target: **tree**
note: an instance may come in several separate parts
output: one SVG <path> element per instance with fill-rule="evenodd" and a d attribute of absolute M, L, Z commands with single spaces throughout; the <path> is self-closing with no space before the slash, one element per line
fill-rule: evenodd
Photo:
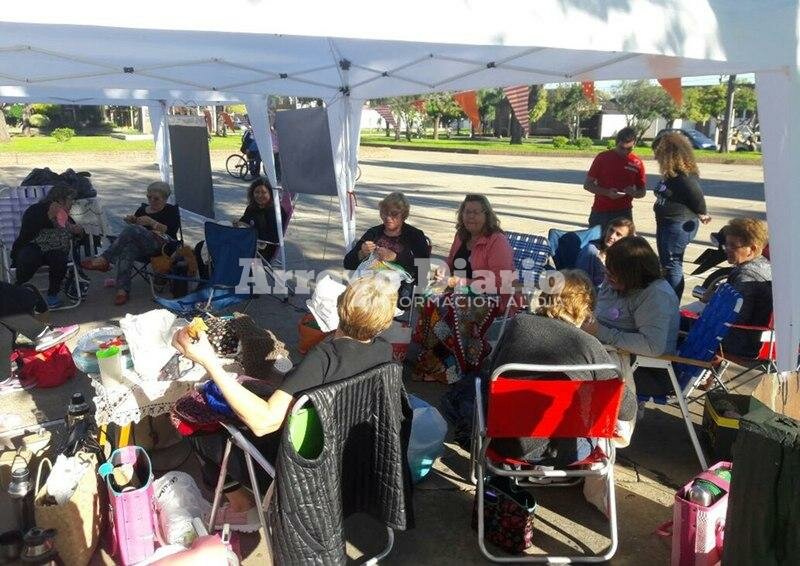
<path fill-rule="evenodd" d="M 712 118 L 721 121 L 725 111 L 726 95 L 726 88 L 722 85 L 714 85 L 710 86 L 703 86 L 686 89 L 684 96 L 685 117 L 690 120 L 701 123 L 707 121 Z"/>
<path fill-rule="evenodd" d="M 755 113 L 757 109 L 757 97 L 754 85 L 740 83 L 736 85 L 734 100 L 734 108 L 737 114 Z"/>
<path fill-rule="evenodd" d="M 534 124 L 543 117 L 547 110 L 548 104 L 547 92 L 542 85 L 534 85 L 531 89 L 529 97 L 529 119 L 531 124 Z"/>
<path fill-rule="evenodd" d="M 0 104 L 0 142 L 6 142 L 10 140 L 10 136 L 7 127 L 6 119 L 5 114 L 7 104 Z"/>
<path fill-rule="evenodd" d="M 462 113 L 460 108 L 456 103 L 450 93 L 435 93 L 425 97 L 426 103 L 426 114 L 433 119 L 434 131 L 433 138 L 438 140 L 439 126 L 441 121 L 445 121 L 448 125 L 453 118 L 460 117 Z"/>
<path fill-rule="evenodd" d="M 575 141 L 580 135 L 580 123 L 582 119 L 587 118 L 598 112 L 598 105 L 587 100 L 584 95 L 581 86 L 577 84 L 570 85 L 559 85 L 553 92 L 549 104 L 556 119 L 567 124 L 570 131 L 570 139 Z"/>
<path fill-rule="evenodd" d="M 417 108 L 413 103 L 419 98 L 415 96 L 402 96 L 398 97 L 393 97 L 388 100 L 388 104 L 395 117 L 397 125 L 395 131 L 395 139 L 400 140 L 400 132 L 401 122 L 405 123 L 406 128 L 405 133 L 407 141 L 411 141 L 412 128 L 413 122 L 419 117 L 419 112 Z"/>
<path fill-rule="evenodd" d="M 505 96 L 503 90 L 499 88 L 497 89 L 484 89 L 478 91 L 478 108 L 481 125 L 481 133 L 485 133 L 486 125 L 495 121 L 496 107 L 503 101 Z M 495 135 L 499 134 L 495 131 Z"/>
<path fill-rule="evenodd" d="M 724 120 L 720 138 L 720 144 L 719 151 L 723 153 L 729 152 L 730 139 L 733 128 L 732 128 L 734 117 L 734 97 L 736 86 L 736 74 L 731 74 L 728 79 L 726 91 L 726 100 Z"/>
<path fill-rule="evenodd" d="M 641 138 L 657 118 L 663 116 L 668 118 L 676 114 L 676 106 L 670 97 L 661 86 L 655 85 L 646 80 L 622 82 L 615 92 L 615 101 L 626 118 L 627 125 L 636 131 L 637 138 Z"/>

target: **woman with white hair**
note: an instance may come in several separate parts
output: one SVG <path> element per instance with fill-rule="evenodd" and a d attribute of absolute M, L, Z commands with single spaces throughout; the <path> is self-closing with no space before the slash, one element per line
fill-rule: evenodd
<path fill-rule="evenodd" d="M 148 204 L 142 204 L 133 214 L 125 217 L 126 226 L 109 249 L 99 256 L 85 259 L 81 262 L 82 268 L 107 272 L 113 262 L 117 268 L 115 305 L 127 304 L 131 287 L 131 276 L 134 262 L 138 260 L 146 261 L 151 257 L 160 253 L 165 245 L 169 246 L 177 241 L 180 224 L 179 208 L 175 205 L 168 204 L 167 200 L 171 192 L 168 184 L 160 181 L 149 184 L 147 191 Z"/>

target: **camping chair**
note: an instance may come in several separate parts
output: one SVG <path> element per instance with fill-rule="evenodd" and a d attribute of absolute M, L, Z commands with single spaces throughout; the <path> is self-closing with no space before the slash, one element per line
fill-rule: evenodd
<path fill-rule="evenodd" d="M 618 547 L 617 517 L 613 469 L 616 451 L 610 441 L 604 449 L 598 446 L 588 458 L 577 464 L 560 469 L 545 470 L 515 459 L 505 458 L 490 447 L 492 438 L 582 438 L 611 439 L 614 435 L 624 384 L 621 379 L 590 381 L 571 380 L 563 374 L 568 371 L 619 370 L 612 364 L 565 366 L 514 364 L 504 364 L 493 371 L 488 384 L 487 409 L 484 408 L 481 378 L 475 380 L 475 403 L 474 434 L 471 459 L 477 478 L 477 502 L 478 542 L 483 556 L 495 562 L 604 562 L 612 558 Z M 485 543 L 484 506 L 484 483 L 487 474 L 513 478 L 517 483 L 526 480 L 533 486 L 537 480 L 555 479 L 560 480 L 593 476 L 604 477 L 607 485 L 610 545 L 602 556 L 553 556 L 545 555 L 499 556 L 490 552 Z M 526 379 L 509 375 L 539 375 L 544 379 Z"/>
<path fill-rule="evenodd" d="M 248 294 L 240 293 L 237 288 L 242 280 L 246 280 L 248 274 L 243 270 L 251 270 L 258 280 L 256 261 L 256 231 L 251 228 L 237 228 L 206 221 L 204 228 L 206 241 L 212 262 L 208 280 L 167 274 L 160 276 L 168 280 L 188 281 L 198 283 L 198 289 L 179 299 L 170 300 L 155 296 L 155 301 L 165 308 L 184 316 L 190 316 L 199 312 L 209 312 L 221 310 L 246 300 L 251 300 L 255 291 L 251 285 Z M 239 261 L 244 257 L 250 262 L 245 267 L 241 266 Z"/>
<path fill-rule="evenodd" d="M 765 374 L 777 372 L 776 360 L 774 316 L 771 312 L 767 326 L 731 325 L 731 330 L 736 329 L 741 331 L 759 333 L 761 346 L 755 357 L 751 358 L 740 356 L 727 352 L 721 347 L 720 352 L 721 357 L 727 361 L 745 368 L 727 381 L 729 384 L 748 372 L 758 370 L 748 381 Z"/>
<path fill-rule="evenodd" d="M 548 241 L 542 236 L 512 232 L 505 232 L 513 252 L 514 267 L 518 274 L 518 278 L 515 287 L 521 287 L 523 300 L 529 301 L 538 285 L 540 277 L 545 268 L 551 253 Z M 504 315 L 498 318 L 500 322 L 500 329 L 497 335 L 490 340 L 493 347 L 498 343 L 504 332 L 508 319 L 512 317 L 512 307 L 515 301 L 508 301 Z"/>
<path fill-rule="evenodd" d="M 554 266 L 557 270 L 574 268 L 580 251 L 589 243 L 602 237 L 602 226 L 597 225 L 587 229 L 575 231 L 569 231 L 553 228 L 548 231 L 548 240 L 551 251 Z"/>
<path fill-rule="evenodd" d="M 283 441 L 289 438 L 295 451 L 305 458 L 314 459 L 321 453 L 324 443 L 324 426 L 308 395 L 301 396 L 293 406 L 284 426 L 288 428 L 288 435 L 283 436 Z M 263 502 L 255 473 L 254 460 L 271 478 L 275 478 L 275 469 L 235 426 L 221 423 L 230 435 L 227 440 L 208 524 L 208 531 L 212 532 L 220 504 L 226 477 L 228 460 L 232 446 L 235 445 L 244 452 L 246 464 L 254 497 L 257 502 Z M 273 480 L 268 490 L 263 505 L 258 506 L 259 519 L 264 535 L 268 556 L 273 557 L 271 545 L 272 532 L 266 520 L 266 511 L 276 495 L 275 490 L 279 488 Z M 374 565 L 390 554 L 394 543 L 394 531 L 387 525 L 387 545 L 376 555 L 363 564 Z M 355 383 L 363 378 L 363 374 L 350 379 Z M 315 390 L 324 390 L 328 387 L 323 385 Z M 397 454 L 401 458 L 405 458 L 406 454 Z"/>
<path fill-rule="evenodd" d="M 23 215 L 27 208 L 41 199 L 53 187 L 49 186 L 22 186 L 14 188 L 9 187 L 0 190 L 0 280 L 10 283 L 15 282 L 16 268 L 11 266 L 11 249 L 20 231 Z M 72 242 L 68 254 L 67 272 L 64 283 L 65 288 L 69 288 L 75 291 L 65 294 L 73 300 L 53 310 L 62 310 L 74 308 L 81 304 L 84 297 L 85 283 L 80 277 L 78 266 L 74 260 Z M 47 272 L 48 266 L 43 266 L 37 272 Z"/>
<path fill-rule="evenodd" d="M 691 441 L 703 471 L 709 467 L 695 432 L 687 406 L 687 401 L 696 387 L 710 378 L 724 388 L 721 377 L 730 362 L 715 357 L 720 344 L 737 318 L 742 304 L 741 294 L 728 284 L 721 284 L 712 298 L 678 348 L 677 355 L 665 355 L 654 357 L 638 355 L 631 367 L 632 372 L 640 367 L 666 370 Z M 664 405 L 667 401 L 666 397 L 652 398 L 657 403 Z M 650 400 L 639 396 L 641 401 Z"/>
<path fill-rule="evenodd" d="M 151 257 L 143 256 L 135 260 L 132 271 L 131 278 L 140 277 L 150 288 L 154 300 L 158 297 L 157 290 L 161 290 L 163 284 L 157 284 L 156 280 L 163 281 L 162 274 L 152 272 L 150 261 Z M 166 246 L 169 248 L 173 247 L 176 249 L 185 244 L 182 229 L 182 222 L 179 222 L 178 235 L 177 242 L 171 246 Z M 141 203 L 141 206 L 147 206 L 147 203 Z M 109 238 L 113 241 L 116 236 Z M 159 250 L 156 255 L 160 254 L 162 250 Z M 180 218 L 180 206 L 178 212 Z"/>

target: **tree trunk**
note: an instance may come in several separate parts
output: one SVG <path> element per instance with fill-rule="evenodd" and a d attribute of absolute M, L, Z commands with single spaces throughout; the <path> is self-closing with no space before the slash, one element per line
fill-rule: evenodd
<path fill-rule="evenodd" d="M 510 145 L 522 145 L 522 128 L 518 120 L 512 115 L 509 125 L 510 127 Z"/>
<path fill-rule="evenodd" d="M 726 112 L 720 139 L 720 152 L 725 153 L 730 152 L 730 142 L 732 131 L 732 125 L 734 114 L 734 95 L 735 91 L 736 75 L 733 74 L 729 76 L 727 87 L 726 102 Z"/>
<path fill-rule="evenodd" d="M 440 116 L 435 114 L 434 118 L 433 127 L 433 138 L 434 140 L 438 140 L 440 120 Z"/>
<path fill-rule="evenodd" d="M 387 120 L 386 122 L 385 131 L 385 135 L 387 138 L 390 137 L 390 126 Z"/>
<path fill-rule="evenodd" d="M 409 115 L 406 119 L 406 123 L 405 136 L 407 141 L 410 142 L 412 141 L 412 121 L 410 118 L 410 113 Z"/>
<path fill-rule="evenodd" d="M 400 138 L 401 118 L 399 114 L 396 116 L 395 123 L 395 141 L 400 141 Z"/>
<path fill-rule="evenodd" d="M 10 140 L 10 135 L 7 128 L 7 122 L 6 124 L 5 114 L 2 107 L 0 107 L 0 142 L 6 142 Z"/>
<path fill-rule="evenodd" d="M 26 104 L 23 110 L 22 117 L 22 131 L 23 135 L 27 136 L 31 136 L 31 131 L 30 118 L 32 113 L 32 109 L 30 104 Z"/>

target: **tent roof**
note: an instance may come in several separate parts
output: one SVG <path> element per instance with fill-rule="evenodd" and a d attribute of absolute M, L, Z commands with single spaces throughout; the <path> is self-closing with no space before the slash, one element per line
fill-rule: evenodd
<path fill-rule="evenodd" d="M 634 0 L 602 3 L 573 0 L 541 0 L 526 6 L 517 2 L 407 1 L 395 17 L 379 17 L 372 4 L 357 1 L 347 4 L 313 0 L 301 3 L 234 1 L 225 4 L 225 15 L 184 0 L 170 1 L 141 0 L 135 4 L 89 0 L 79 8 L 57 1 L 34 11 L 20 3 L 7 7 L 0 16 L 0 99 L 45 99 L 87 104 L 101 100 L 125 102 L 158 98 L 188 104 L 269 94 L 332 98 L 344 87 L 357 99 L 498 86 L 591 80 L 694 76 L 776 69 L 793 63 L 782 48 L 772 47 L 782 37 L 796 39 L 797 0 L 744 0 L 734 3 L 718 0 Z M 341 60 L 350 61 L 349 71 L 341 69 Z"/>

